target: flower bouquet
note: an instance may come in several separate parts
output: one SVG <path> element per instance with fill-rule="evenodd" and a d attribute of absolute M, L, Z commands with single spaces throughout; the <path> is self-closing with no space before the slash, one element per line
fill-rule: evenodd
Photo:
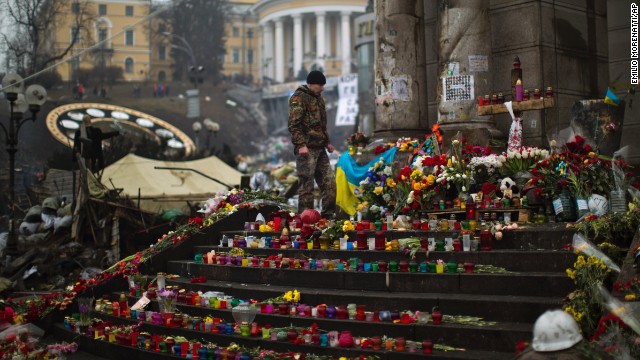
<path fill-rule="evenodd" d="M 78 305 L 78 309 L 80 317 L 78 323 L 79 326 L 86 326 L 91 325 L 91 311 L 93 308 L 93 303 L 94 299 L 87 297 L 79 297 L 77 299 Z"/>
<path fill-rule="evenodd" d="M 159 304 L 161 313 L 171 313 L 175 312 L 176 306 L 177 292 L 172 289 L 164 289 L 158 293 Z"/>
<path fill-rule="evenodd" d="M 502 153 L 498 158 L 498 162 L 497 166 L 501 175 L 507 177 L 514 179 L 521 190 L 531 177 L 531 172 L 534 166 L 540 161 L 549 157 L 549 151 L 535 147 L 520 147 L 519 149 L 511 150 Z"/>
<path fill-rule="evenodd" d="M 360 199 L 361 203 L 358 205 L 357 210 L 365 215 L 371 220 L 379 219 L 388 210 L 394 208 L 396 203 L 394 195 L 396 185 L 393 179 L 392 167 L 385 163 L 384 159 L 380 158 L 374 165 L 369 168 L 365 178 L 360 182 L 359 187 L 356 192 L 356 196 Z"/>
<path fill-rule="evenodd" d="M 369 137 L 363 133 L 359 132 L 357 132 L 348 136 L 347 141 L 348 145 L 356 147 L 365 147 L 369 142 Z"/>

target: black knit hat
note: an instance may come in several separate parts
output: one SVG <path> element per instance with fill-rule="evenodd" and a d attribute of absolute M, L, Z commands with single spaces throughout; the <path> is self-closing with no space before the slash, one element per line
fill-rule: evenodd
<path fill-rule="evenodd" d="M 322 85 L 326 84 L 326 79 L 322 72 L 316 70 L 312 70 L 308 75 L 306 80 L 307 84 L 322 84 Z"/>

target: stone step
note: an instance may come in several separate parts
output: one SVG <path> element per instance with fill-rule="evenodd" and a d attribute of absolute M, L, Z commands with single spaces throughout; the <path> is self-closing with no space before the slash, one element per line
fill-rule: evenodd
<path fill-rule="evenodd" d="M 254 321 L 262 325 L 268 324 L 275 328 L 287 327 L 294 323 L 301 327 L 310 327 L 314 322 L 322 329 L 329 329 L 339 331 L 347 330 L 360 337 L 369 337 L 383 334 L 394 338 L 402 336 L 408 339 L 418 340 L 427 338 L 456 347 L 466 347 L 479 350 L 496 351 L 512 351 L 514 343 L 530 339 L 532 323 L 498 322 L 471 325 L 448 320 L 446 314 L 442 324 L 436 325 L 431 322 L 427 323 L 413 323 L 405 324 L 388 321 L 369 322 L 365 321 L 322 318 L 274 313 L 266 314 L 258 312 Z M 204 318 L 208 316 L 222 319 L 226 322 L 233 322 L 232 310 L 228 309 L 216 309 L 207 307 L 181 304 L 177 304 L 177 308 L 181 313 Z M 159 311 L 157 300 L 152 302 L 146 309 L 150 311 Z M 131 297 L 129 303 L 134 303 L 135 299 Z M 97 313 L 97 317 L 105 315 Z M 449 309 L 446 305 L 442 308 Z"/>
<path fill-rule="evenodd" d="M 311 287 L 296 287 L 301 294 L 301 301 L 312 306 L 323 304 L 345 305 L 351 303 L 365 305 L 370 310 L 398 310 L 425 311 L 430 312 L 433 306 L 439 306 L 443 314 L 481 317 L 485 320 L 492 321 L 533 323 L 540 314 L 547 310 L 561 307 L 563 296 L 557 297 L 509 296 L 452 294 L 425 292 L 365 292 L 358 290 L 337 290 L 327 291 Z M 291 287 L 274 284 L 255 284 L 210 280 L 205 283 L 190 283 L 190 280 L 183 278 L 169 279 L 166 284 L 189 290 L 205 292 L 209 291 L 220 292 L 240 299 L 262 301 L 268 299 L 275 298 L 292 289 Z"/>
<path fill-rule="evenodd" d="M 441 259 L 447 262 L 453 261 L 461 264 L 468 261 L 476 264 L 491 265 L 504 268 L 509 271 L 523 272 L 528 271 L 536 271 L 563 272 L 566 268 L 570 268 L 575 261 L 576 255 L 570 251 L 562 250 L 507 250 L 473 251 L 466 252 L 458 251 L 435 251 L 429 252 L 428 257 L 425 251 L 421 250 L 415 254 L 415 261 L 420 262 L 427 260 Z M 347 259 L 355 257 L 366 262 L 372 262 L 382 260 L 387 261 L 403 259 L 409 259 L 402 252 L 394 251 L 385 251 L 353 250 L 349 251 L 339 250 L 312 250 L 290 249 L 254 248 L 243 248 L 246 254 L 262 257 L 280 254 L 284 257 L 326 259 L 334 259 L 338 258 Z M 195 246 L 194 255 L 208 252 L 212 250 L 219 252 L 228 252 L 233 248 L 216 246 Z M 544 270 L 540 267 L 544 263 Z"/>
<path fill-rule="evenodd" d="M 421 358 L 425 356 L 420 352 L 413 353 L 406 351 L 401 352 L 390 350 L 377 350 L 356 348 L 324 347 L 307 344 L 295 344 L 285 341 L 274 341 L 257 337 L 246 337 L 235 335 L 216 334 L 182 328 L 167 327 L 144 322 L 141 330 L 154 334 L 169 336 L 183 336 L 187 339 L 213 343 L 219 346 L 227 346 L 233 343 L 237 344 L 247 349 L 259 348 L 281 352 L 296 352 L 327 355 L 335 357 L 345 356 L 349 357 L 368 356 L 376 356 L 381 359 L 395 360 L 400 359 Z M 82 348 L 95 354 L 100 354 L 110 359 L 155 359 L 167 357 L 176 358 L 174 354 L 161 353 L 150 350 L 143 350 L 136 347 L 100 340 L 96 340 L 91 337 L 78 334 L 67 329 L 61 324 L 55 324 L 55 331 L 62 340 L 70 342 L 74 341 Z M 454 351 L 447 351 L 435 350 L 428 358 L 437 359 L 463 359 L 496 360 L 513 358 L 513 352 L 505 352 L 466 349 Z M 117 325 L 135 325 L 137 321 L 105 315 L 101 315 L 101 319 L 108 320 Z M 434 344 L 449 345 L 436 340 L 432 339 Z"/>
<path fill-rule="evenodd" d="M 503 231 L 503 236 L 502 240 L 498 241 L 494 239 L 493 244 L 495 249 L 530 250 L 544 249 L 553 250 L 559 250 L 563 249 L 565 245 L 571 243 L 573 235 L 575 232 L 568 223 L 546 223 L 544 224 L 532 224 L 520 225 L 517 229 Z M 402 231 L 396 230 L 392 231 L 385 231 L 385 235 L 387 240 L 411 237 L 434 237 L 436 240 L 450 237 L 457 238 L 461 231 L 433 231 L 411 230 Z M 257 237 L 268 236 L 280 236 L 281 232 L 237 231 L 222 231 L 219 236 L 211 238 L 209 242 L 213 245 L 219 245 L 223 235 L 230 237 L 234 235 L 253 236 Z M 347 233 L 350 240 L 355 240 L 357 233 L 355 230 Z M 374 237 L 376 231 L 370 230 L 365 231 L 367 238 Z M 293 231 L 288 234 L 292 238 L 301 233 L 298 231 Z M 479 236 L 480 230 L 475 230 L 475 236 Z"/>
<path fill-rule="evenodd" d="M 341 289 L 389 292 L 431 292 L 474 295 L 482 294 L 487 295 L 552 296 L 563 296 L 574 290 L 574 285 L 564 272 L 491 273 L 446 273 L 442 274 L 422 273 L 392 273 L 314 270 L 246 267 L 231 265 L 198 264 L 192 261 L 182 260 L 172 260 L 167 265 L 167 272 L 185 277 L 193 277 L 204 276 L 209 279 L 242 283 L 267 284 L 276 284 L 294 287 L 313 286 L 317 288 L 334 291 Z"/>

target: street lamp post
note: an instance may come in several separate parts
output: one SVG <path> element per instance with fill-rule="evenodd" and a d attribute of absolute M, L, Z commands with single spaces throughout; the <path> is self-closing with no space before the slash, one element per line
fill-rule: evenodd
<path fill-rule="evenodd" d="M 41 106 L 45 103 L 47 94 L 45 89 L 40 85 L 30 85 L 23 94 L 24 84 L 23 80 L 18 74 L 7 74 L 2 81 L 2 89 L 9 104 L 10 115 L 8 128 L 1 122 L 0 127 L 3 131 L 5 139 L 6 147 L 9 157 L 9 189 L 10 193 L 9 220 L 9 231 L 6 248 L 6 264 L 8 265 L 14 257 L 18 255 L 17 244 L 17 235 L 15 223 L 15 155 L 18 149 L 18 134 L 23 124 L 27 121 L 35 121 Z M 23 115 L 28 109 L 31 113 L 30 117 L 24 118 Z"/>

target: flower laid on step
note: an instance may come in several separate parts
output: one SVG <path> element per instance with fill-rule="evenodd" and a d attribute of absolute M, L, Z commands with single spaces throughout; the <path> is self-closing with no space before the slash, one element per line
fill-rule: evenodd
<path fill-rule="evenodd" d="M 366 134 L 360 132 L 356 132 L 348 136 L 347 141 L 347 145 L 353 146 L 356 147 L 365 147 L 369 142 L 369 137 L 365 135 Z"/>
<path fill-rule="evenodd" d="M 171 313 L 175 312 L 176 301 L 178 293 L 176 289 L 166 289 L 158 292 L 157 294 L 159 303 L 162 307 L 160 312 L 167 313 Z"/>
<path fill-rule="evenodd" d="M 355 230 L 355 227 L 350 220 L 337 220 L 333 225 L 326 228 L 322 230 L 323 234 L 329 237 L 330 242 L 331 241 L 345 237 L 348 237 L 347 232 Z"/>
<path fill-rule="evenodd" d="M 365 178 L 361 181 L 355 195 L 360 199 L 360 203 L 356 208 L 358 212 L 362 213 L 364 217 L 370 220 L 380 219 L 385 214 L 388 209 L 392 209 L 396 206 L 395 191 L 395 183 L 393 180 L 393 168 L 390 164 L 386 163 L 382 156 L 368 170 Z"/>
<path fill-rule="evenodd" d="M 277 297 L 265 299 L 265 300 L 258 302 L 258 304 L 265 304 L 270 303 L 274 304 L 278 303 L 289 302 L 297 303 L 300 301 L 301 297 L 301 293 L 296 289 L 285 292 L 281 295 Z"/>
<path fill-rule="evenodd" d="M 608 268 L 604 261 L 595 256 L 586 257 L 580 254 L 573 265 L 573 269 L 566 269 L 567 276 L 576 284 L 577 289 L 566 297 L 564 309 L 567 313 L 571 314 L 580 326 L 584 335 L 591 336 L 596 326 L 597 321 L 604 313 L 602 307 L 598 302 L 597 286 L 607 282 L 612 276 L 611 269 Z"/>

